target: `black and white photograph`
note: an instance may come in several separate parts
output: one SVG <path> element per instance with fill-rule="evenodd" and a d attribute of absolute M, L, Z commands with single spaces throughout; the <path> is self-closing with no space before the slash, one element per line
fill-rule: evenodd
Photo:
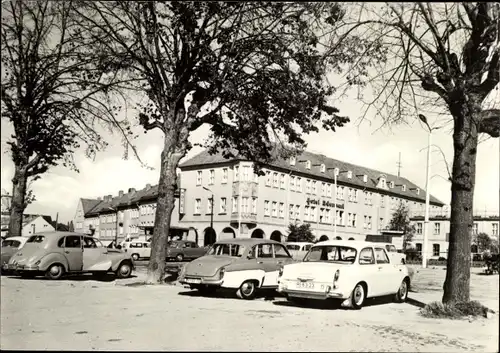
<path fill-rule="evenodd" d="M 108 351 L 369 352 L 499 352 L 500 103 L 500 2 L 426 2 L 172 1 L 1 0 L 1 167 L 0 350 Z"/>

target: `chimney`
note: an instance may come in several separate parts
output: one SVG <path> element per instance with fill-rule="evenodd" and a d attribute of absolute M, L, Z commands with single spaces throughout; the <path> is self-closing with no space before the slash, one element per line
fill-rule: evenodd
<path fill-rule="evenodd" d="M 122 197 L 124 194 L 123 190 L 120 190 L 119 193 L 119 197 Z"/>
<path fill-rule="evenodd" d="M 136 192 L 136 189 L 134 188 L 129 188 L 128 191 L 129 194 L 132 194 Z"/>
<path fill-rule="evenodd" d="M 108 201 L 110 202 L 111 201 L 113 196 L 111 195 L 107 195 Z"/>

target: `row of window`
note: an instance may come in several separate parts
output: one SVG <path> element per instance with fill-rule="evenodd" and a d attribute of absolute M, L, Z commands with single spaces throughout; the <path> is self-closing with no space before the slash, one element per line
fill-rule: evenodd
<path fill-rule="evenodd" d="M 441 231 L 441 223 L 439 222 L 435 222 L 434 225 L 434 230 L 433 235 L 440 235 Z M 492 223 L 492 229 L 491 234 L 495 236 L 498 236 L 499 227 L 498 223 Z M 417 222 L 416 227 L 416 233 L 420 235 L 423 234 L 423 223 L 421 222 Z M 473 236 L 478 234 L 478 223 L 473 223 L 472 232 Z"/>
<path fill-rule="evenodd" d="M 241 166 L 241 169 L 239 166 L 235 166 L 233 170 L 233 181 L 251 181 L 258 182 L 258 175 L 254 171 L 252 166 Z M 216 176 L 215 169 L 209 169 L 208 172 L 208 185 L 214 185 Z M 222 168 L 221 182 L 223 184 L 227 183 L 228 181 L 229 168 Z M 196 185 L 200 187 L 203 183 L 203 170 L 198 170 L 197 173 Z M 241 176 L 240 173 L 240 168 L 241 170 Z"/>
<path fill-rule="evenodd" d="M 440 256 L 440 244 L 433 244 L 433 256 Z M 416 243 L 416 248 L 419 253 L 423 252 L 422 251 L 422 244 L 420 243 Z"/>
<path fill-rule="evenodd" d="M 232 205 L 231 212 L 235 213 L 239 212 L 257 214 L 257 198 L 249 197 L 241 197 L 241 205 L 238 204 L 238 197 L 232 197 Z M 213 208 L 216 209 L 218 205 L 219 214 L 223 214 L 227 213 L 227 198 L 221 197 L 217 206 L 215 199 L 213 201 L 211 197 L 206 200 L 206 214 L 212 214 L 212 201 L 213 203 Z M 199 199 L 195 199 L 194 210 L 194 214 L 197 215 L 202 213 L 202 199 L 198 198 Z M 241 207 L 241 209 L 238 208 Z"/>

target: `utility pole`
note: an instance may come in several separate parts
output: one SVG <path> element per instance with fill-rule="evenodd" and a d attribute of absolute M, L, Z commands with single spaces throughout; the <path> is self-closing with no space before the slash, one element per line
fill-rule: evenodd
<path fill-rule="evenodd" d="M 58 227 L 58 213 L 57 211 L 56 218 L 55 227 L 55 231 L 57 231 Z"/>
<path fill-rule="evenodd" d="M 401 158 L 401 152 L 399 152 L 399 159 L 397 163 L 398 171 L 398 179 L 400 176 L 400 171 L 402 167 Z"/>

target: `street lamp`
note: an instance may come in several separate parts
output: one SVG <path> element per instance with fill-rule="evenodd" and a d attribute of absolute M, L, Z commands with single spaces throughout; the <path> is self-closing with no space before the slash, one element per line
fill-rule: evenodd
<path fill-rule="evenodd" d="M 214 231 L 213 228 L 213 224 L 214 204 L 214 196 L 213 192 L 209 189 L 203 186 L 202 188 L 210 192 L 211 193 L 211 197 L 209 198 L 211 205 L 211 210 L 210 217 L 211 215 L 210 223 L 210 227 L 212 232 Z"/>
<path fill-rule="evenodd" d="M 426 174 L 426 192 L 425 207 L 424 230 L 424 234 L 422 254 L 422 267 L 427 268 L 428 255 L 428 251 L 427 247 L 428 245 L 429 227 L 429 215 L 430 193 L 431 167 L 431 157 L 432 135 L 432 131 L 441 128 L 439 127 L 433 127 L 432 129 L 428 123 L 427 119 L 423 114 L 419 114 L 418 117 L 420 121 L 424 123 L 427 128 L 429 133 L 428 136 L 427 161 Z"/>

